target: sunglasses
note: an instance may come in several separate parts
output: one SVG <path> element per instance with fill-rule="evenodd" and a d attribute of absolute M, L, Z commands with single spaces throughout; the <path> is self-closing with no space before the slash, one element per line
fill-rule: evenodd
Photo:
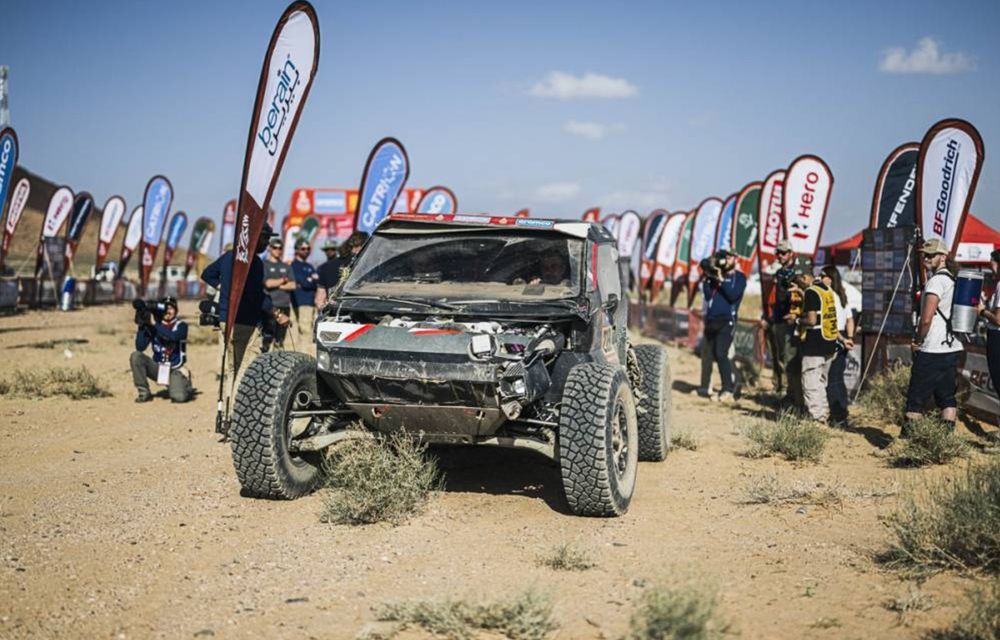
<path fill-rule="evenodd" d="M 301 251 L 310 251 L 312 247 L 308 246 L 301 246 L 296 250 Z"/>

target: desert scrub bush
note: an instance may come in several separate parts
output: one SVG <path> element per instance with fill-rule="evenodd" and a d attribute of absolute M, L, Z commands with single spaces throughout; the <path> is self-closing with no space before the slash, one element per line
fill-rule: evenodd
<path fill-rule="evenodd" d="M 219 332 L 214 330 L 199 329 L 190 330 L 189 333 L 187 343 L 190 346 L 216 345 L 219 341 Z"/>
<path fill-rule="evenodd" d="M 396 632 L 412 627 L 418 627 L 430 633 L 456 640 L 474 639 L 480 631 L 490 631 L 513 640 L 542 640 L 559 627 L 552 617 L 552 607 L 549 599 L 530 590 L 509 598 L 483 603 L 474 604 L 460 600 L 414 601 L 383 604 L 377 615 L 380 621 L 398 623 Z"/>
<path fill-rule="evenodd" d="M 744 504 L 796 504 L 826 507 L 841 506 L 847 494 L 839 484 L 830 485 L 819 482 L 814 483 L 798 482 L 791 486 L 783 486 L 775 475 L 769 474 L 763 476 L 752 478 L 744 490 Z"/>
<path fill-rule="evenodd" d="M 659 586 L 645 590 L 638 607 L 632 617 L 626 639 L 631 640 L 711 640 L 722 637 L 729 627 L 720 620 L 717 611 L 717 600 L 715 596 L 699 589 Z"/>
<path fill-rule="evenodd" d="M 883 424 L 901 425 L 903 421 L 906 395 L 908 388 L 911 368 L 905 364 L 897 363 L 885 371 L 869 379 L 865 388 L 858 398 L 856 405 L 860 416 L 868 420 Z"/>
<path fill-rule="evenodd" d="M 383 440 L 365 439 L 350 440 L 334 449 L 323 465 L 328 479 L 321 520 L 336 524 L 369 524 L 384 521 L 398 523 L 422 511 L 429 499 L 430 492 L 441 485 L 436 462 L 426 454 L 426 446 L 417 443 L 405 433 L 396 433 Z"/>
<path fill-rule="evenodd" d="M 570 571 L 584 571 L 593 568 L 596 564 L 586 551 L 568 543 L 564 543 L 554 547 L 538 558 L 538 564 L 555 570 Z"/>
<path fill-rule="evenodd" d="M 682 429 L 677 429 L 671 435 L 671 444 L 673 447 L 677 447 L 693 451 L 698 449 L 700 445 L 700 441 L 699 437 L 690 431 Z"/>
<path fill-rule="evenodd" d="M 887 524 L 897 538 L 881 559 L 891 566 L 923 572 L 944 569 L 981 569 L 995 574 L 1000 573 L 1000 459 L 981 464 L 969 466 L 962 475 L 931 485 L 920 496 L 912 496 L 900 510 L 886 518 Z"/>
<path fill-rule="evenodd" d="M 751 441 L 751 446 L 746 452 L 747 457 L 758 458 L 778 454 L 791 461 L 805 461 L 818 462 L 830 435 L 827 429 L 809 420 L 801 418 L 792 412 L 781 412 L 776 421 L 759 420 L 747 426 L 743 434 Z"/>
<path fill-rule="evenodd" d="M 933 415 L 925 415 L 918 419 L 910 421 L 907 427 L 908 436 L 895 444 L 889 451 L 889 459 L 893 465 L 902 467 L 909 466 L 924 466 L 932 464 L 945 464 L 954 459 L 964 457 L 968 454 L 969 447 L 966 442 L 954 433 L 944 421 Z"/>
<path fill-rule="evenodd" d="M 1000 577 L 994 577 L 986 586 L 969 592 L 969 607 L 954 625 L 947 629 L 933 632 L 925 636 L 928 640 L 995 640 L 1000 637 Z"/>
<path fill-rule="evenodd" d="M 66 396 L 74 400 L 108 397 L 112 395 L 106 385 L 85 367 L 79 368 L 54 368 L 35 371 L 29 370 L 16 371 L 12 377 L 0 381 L 0 395 L 29 398 L 45 398 L 57 396 Z"/>
<path fill-rule="evenodd" d="M 922 612 L 930 610 L 933 606 L 933 601 L 932 597 L 924 593 L 911 584 L 906 594 L 901 594 L 885 603 L 885 608 L 896 613 L 898 617 L 898 623 L 902 625 L 909 625 L 911 615 L 915 612 Z"/>

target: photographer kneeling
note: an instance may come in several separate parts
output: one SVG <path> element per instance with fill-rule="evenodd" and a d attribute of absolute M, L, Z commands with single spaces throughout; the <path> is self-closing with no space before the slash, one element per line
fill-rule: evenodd
<path fill-rule="evenodd" d="M 746 286 L 746 276 L 736 268 L 736 255 L 726 249 L 721 249 L 712 258 L 703 260 L 700 265 L 704 274 L 703 291 L 706 306 L 701 356 L 701 386 L 698 394 L 706 397 L 710 395 L 713 360 L 717 364 L 722 382 L 719 400 L 730 400 L 734 398 L 735 389 L 732 364 L 729 354 L 733 341 L 738 312 Z"/>
<path fill-rule="evenodd" d="M 188 402 L 193 395 L 190 374 L 184 367 L 186 360 L 186 343 L 188 331 L 186 323 L 177 318 L 177 299 L 168 296 L 156 303 L 148 303 L 142 300 L 133 301 L 137 331 L 135 339 L 135 351 L 131 354 L 130 363 L 134 384 L 138 393 L 135 402 L 140 403 L 152 400 L 148 380 L 155 380 L 158 384 L 167 386 L 171 401 L 177 403 Z M 152 344 L 153 357 L 142 353 Z"/>

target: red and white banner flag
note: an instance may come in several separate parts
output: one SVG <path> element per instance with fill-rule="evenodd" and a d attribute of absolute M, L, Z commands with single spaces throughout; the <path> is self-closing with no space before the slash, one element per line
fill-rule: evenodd
<path fill-rule="evenodd" d="M 120 255 L 118 271 L 118 276 L 123 275 L 130 258 L 138 246 L 142 238 L 143 228 L 143 206 L 141 205 L 134 209 L 129 220 L 122 246 L 122 250 Z"/>
<path fill-rule="evenodd" d="M 586 222 L 600 222 L 600 208 L 594 208 L 586 209 L 581 219 Z"/>
<path fill-rule="evenodd" d="M 4 272 L 5 259 L 9 251 L 10 244 L 30 194 L 30 181 L 25 176 L 18 181 L 11 193 L 8 210 L 3 232 L 2 245 L 0 248 L 0 273 Z"/>
<path fill-rule="evenodd" d="M 616 231 L 617 244 L 620 258 L 631 258 L 635 251 L 642 225 L 642 220 L 638 213 L 629 209 L 621 215 Z"/>
<path fill-rule="evenodd" d="M 74 192 L 68 187 L 62 186 L 55 191 L 50 199 L 40 233 L 40 237 L 36 256 L 35 275 L 36 279 L 41 273 L 44 254 L 44 239 L 55 237 L 59 234 L 64 224 L 72 212 L 74 199 Z"/>
<path fill-rule="evenodd" d="M 786 173 L 784 170 L 777 170 L 768 175 L 764 181 L 761 191 L 758 208 L 758 224 L 757 228 L 759 236 L 758 250 L 759 272 L 763 275 L 768 273 L 776 258 L 775 254 L 777 246 L 784 236 L 783 207 L 783 192 Z"/>
<path fill-rule="evenodd" d="M 677 212 L 669 215 L 666 219 L 659 237 L 652 277 L 652 294 L 654 299 L 657 297 L 664 283 L 672 277 L 673 266 L 675 262 L 679 245 L 680 236 L 685 222 L 688 218 L 688 214 Z"/>
<path fill-rule="evenodd" d="M 114 195 L 107 200 L 103 208 L 97 251 L 96 266 L 99 270 L 105 259 L 126 211 L 126 204 L 122 196 Z"/>
<path fill-rule="evenodd" d="M 831 171 L 822 159 L 814 155 L 803 155 L 793 161 L 786 172 L 783 199 L 783 214 L 785 234 L 794 252 L 798 255 L 813 258 L 819 245 L 834 181 Z"/>

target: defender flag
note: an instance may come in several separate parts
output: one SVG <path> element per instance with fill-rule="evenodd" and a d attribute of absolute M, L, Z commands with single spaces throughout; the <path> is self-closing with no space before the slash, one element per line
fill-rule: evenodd
<path fill-rule="evenodd" d="M 652 278 L 656 255 L 657 246 L 663 226 L 667 218 L 667 212 L 661 209 L 657 209 L 650 214 L 646 220 L 643 230 L 642 237 L 640 263 L 640 275 L 639 282 L 640 289 L 644 289 Z"/>
<path fill-rule="evenodd" d="M 186 214 L 179 210 L 171 219 L 168 228 L 163 264 L 164 268 L 170 263 L 187 225 L 188 219 Z"/>
<path fill-rule="evenodd" d="M 4 272 L 5 258 L 9 251 L 11 241 L 24 209 L 30 193 L 30 181 L 25 176 L 18 181 L 12 192 L 5 222 L 3 234 L 2 245 L 0 245 L 0 272 Z"/>
<path fill-rule="evenodd" d="M 972 124 L 960 119 L 947 119 L 934 124 L 923 138 L 917 164 L 919 175 L 917 186 L 916 221 L 925 238 L 939 237 L 954 257 L 958 243 L 977 184 L 984 158 L 984 146 L 980 134 Z"/>
<path fill-rule="evenodd" d="M 127 227 L 125 236 L 123 240 L 122 249 L 119 262 L 118 277 L 123 276 L 126 267 L 132 255 L 138 246 L 142 238 L 143 224 L 143 206 L 139 205 L 133 210 Z"/>
<path fill-rule="evenodd" d="M 664 223 L 658 241 L 652 278 L 652 297 L 654 301 L 658 296 L 663 285 L 667 280 L 672 278 L 672 272 L 677 253 L 679 238 L 688 215 L 684 213 L 675 213 L 664 217 Z"/>
<path fill-rule="evenodd" d="M 737 258 L 737 266 L 745 275 L 750 276 L 757 255 L 758 243 L 758 212 L 762 182 L 753 182 L 744 187 L 736 201 L 734 222 L 732 230 L 732 240 L 731 247 Z"/>
<path fill-rule="evenodd" d="M 453 192 L 446 187 L 440 186 L 434 186 L 423 193 L 416 209 L 416 213 L 421 214 L 453 214 L 457 212 L 457 199 Z"/>
<path fill-rule="evenodd" d="M 717 198 L 712 197 L 703 201 L 696 210 L 696 215 L 690 243 L 688 290 L 689 302 L 691 302 L 696 292 L 696 287 L 702 275 L 700 264 L 701 260 L 709 258 L 714 250 L 714 240 L 719 218 L 723 208 L 723 202 Z"/>
<path fill-rule="evenodd" d="M 17 163 L 19 155 L 19 147 L 17 135 L 13 128 L 4 127 L 0 129 L 0 216 L 1 218 L 7 202 L 8 193 L 13 177 L 13 170 Z"/>
<path fill-rule="evenodd" d="M 585 211 L 581 219 L 585 222 L 600 222 L 600 208 L 590 208 Z"/>
<path fill-rule="evenodd" d="M 96 268 L 99 269 L 104 262 L 111 244 L 120 225 L 126 209 L 125 200 L 120 196 L 116 195 L 109 198 L 104 205 L 103 209 L 97 249 Z"/>
<path fill-rule="evenodd" d="M 172 202 L 173 191 L 170 181 L 162 175 L 157 175 L 150 179 L 147 185 L 143 201 L 143 215 L 142 238 L 140 245 L 140 281 L 143 292 L 145 291 L 167 220 Z"/>
<path fill-rule="evenodd" d="M 736 202 L 738 194 L 732 194 L 725 202 L 718 222 L 714 246 L 715 251 L 722 249 L 731 249 L 731 238 Z"/>
<path fill-rule="evenodd" d="M 194 266 L 199 255 L 207 255 L 214 234 L 215 224 L 210 218 L 205 217 L 201 217 L 194 224 L 185 263 L 184 279 L 186 280 L 191 270 Z"/>
<path fill-rule="evenodd" d="M 226 203 L 224 210 L 220 238 L 219 255 L 225 252 L 228 245 L 231 249 L 234 239 L 234 232 L 236 220 L 237 200 L 231 200 Z"/>
<path fill-rule="evenodd" d="M 66 234 L 66 244 L 64 254 L 64 271 L 66 271 L 74 256 L 84 229 L 92 211 L 94 203 L 93 198 L 88 192 L 82 192 L 75 197 Z"/>
<path fill-rule="evenodd" d="M 355 231 L 362 231 L 370 234 L 387 215 L 394 210 L 395 204 L 407 180 L 409 173 L 409 160 L 402 143 L 390 136 L 379 141 L 372 150 L 366 162 L 359 190 L 358 206 L 355 217 Z"/>
<path fill-rule="evenodd" d="M 831 171 L 824 161 L 817 156 L 811 155 L 803 155 L 793 161 L 786 173 L 783 195 L 783 213 L 785 234 L 796 254 L 810 258 L 814 257 L 821 237 L 834 180 Z"/>
<path fill-rule="evenodd" d="M 917 164 L 920 148 L 919 143 L 912 142 L 900 145 L 887 157 L 882 166 L 875 186 L 872 204 L 870 224 L 870 228 L 893 228 L 899 226 L 915 226 Z"/>
<path fill-rule="evenodd" d="M 35 277 L 37 278 L 42 272 L 44 253 L 44 239 L 56 237 L 73 209 L 74 195 L 72 190 L 64 186 L 55 191 L 50 199 L 42 227 L 36 256 Z"/>

